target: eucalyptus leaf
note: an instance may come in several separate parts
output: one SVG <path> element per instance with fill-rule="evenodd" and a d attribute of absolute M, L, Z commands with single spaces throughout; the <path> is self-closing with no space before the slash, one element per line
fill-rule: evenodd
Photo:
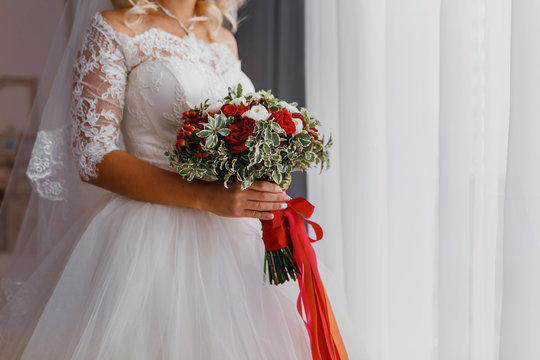
<path fill-rule="evenodd" d="M 241 84 L 239 83 L 236 90 L 236 96 L 237 98 L 242 96 L 243 90 L 243 88 Z"/>
<path fill-rule="evenodd" d="M 273 121 L 271 122 L 270 123 L 271 127 L 274 132 L 281 133 L 285 133 L 285 132 L 278 123 L 277 123 Z"/>
<path fill-rule="evenodd" d="M 185 168 L 181 169 L 178 173 L 180 174 L 178 175 L 184 176 L 188 175 L 190 173 L 191 169 L 187 168 Z"/>
<path fill-rule="evenodd" d="M 280 184 L 282 180 L 282 175 L 276 170 L 275 169 L 272 173 L 272 178 L 273 180 L 276 184 Z"/>
<path fill-rule="evenodd" d="M 226 136 L 230 134 L 230 129 L 227 128 L 223 128 L 219 130 L 218 133 L 219 134 L 223 136 Z"/>
<path fill-rule="evenodd" d="M 270 140 L 272 135 L 272 133 L 269 127 L 266 127 L 265 130 L 264 134 L 264 138 Z"/>
<path fill-rule="evenodd" d="M 205 146 L 208 148 L 212 148 L 216 145 L 217 141 L 217 136 L 214 134 L 210 134 L 212 135 L 208 136 L 206 141 Z"/>
<path fill-rule="evenodd" d="M 253 184 L 254 178 L 252 174 L 251 176 L 247 177 L 242 183 L 241 189 L 243 190 L 247 188 Z"/>
<path fill-rule="evenodd" d="M 258 146 L 257 148 L 256 146 L 255 151 L 255 163 L 260 163 L 262 160 L 262 154 Z"/>
<path fill-rule="evenodd" d="M 197 135 L 198 136 L 202 138 L 205 138 L 214 133 L 212 132 L 214 131 L 208 130 L 202 130 L 198 132 Z"/>
<path fill-rule="evenodd" d="M 274 133 L 272 133 L 272 139 L 273 145 L 274 147 L 278 147 L 280 143 L 280 138 L 278 134 Z"/>

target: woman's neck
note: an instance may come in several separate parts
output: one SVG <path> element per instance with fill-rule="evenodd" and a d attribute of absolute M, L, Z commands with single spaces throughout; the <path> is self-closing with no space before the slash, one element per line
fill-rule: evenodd
<path fill-rule="evenodd" d="M 160 4 L 168 10 L 175 16 L 182 21 L 184 21 L 190 18 L 194 15 L 195 10 L 195 6 L 198 0 L 160 0 Z"/>

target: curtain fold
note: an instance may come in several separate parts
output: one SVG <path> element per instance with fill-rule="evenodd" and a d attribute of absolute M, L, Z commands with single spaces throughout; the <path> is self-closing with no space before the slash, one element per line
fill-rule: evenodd
<path fill-rule="evenodd" d="M 540 208 L 538 168 L 540 150 L 535 140 L 540 135 L 538 98 L 540 94 L 539 64 L 539 4 L 524 0 L 413 0 L 406 2 L 394 0 L 341 0 L 337 2 L 314 0 L 306 3 L 306 96 L 308 109 L 323 122 L 323 131 L 335 137 L 330 170 L 320 176 L 317 171 L 308 175 L 308 197 L 316 206 L 315 218 L 325 229 L 325 239 L 315 246 L 321 261 L 343 280 L 351 318 L 358 328 L 357 341 L 362 341 L 373 360 L 466 360 L 509 359 L 530 360 L 540 358 L 540 347 L 534 339 L 540 332 L 540 265 Z"/>
<path fill-rule="evenodd" d="M 504 221 L 504 250 L 502 309 L 500 359 L 506 360 L 517 359 L 531 360 L 540 358 L 540 343 L 538 339 L 540 332 L 540 149 L 540 38 L 540 1 L 514 0 L 512 4 L 511 99 L 511 111 L 507 177 L 506 182 Z"/>

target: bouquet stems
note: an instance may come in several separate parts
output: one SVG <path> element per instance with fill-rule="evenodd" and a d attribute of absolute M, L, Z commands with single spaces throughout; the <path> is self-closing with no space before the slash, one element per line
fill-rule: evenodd
<path fill-rule="evenodd" d="M 296 280 L 296 275 L 301 273 L 293 258 L 293 253 L 292 244 L 284 248 L 278 250 L 265 252 L 265 256 L 264 271 L 268 276 L 270 283 L 278 285 L 290 280 Z"/>

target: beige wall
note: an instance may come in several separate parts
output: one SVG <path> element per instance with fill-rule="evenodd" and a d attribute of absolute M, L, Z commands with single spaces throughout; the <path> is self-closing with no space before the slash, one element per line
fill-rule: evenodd
<path fill-rule="evenodd" d="M 0 0 L 0 200 L 7 184 L 15 152 L 15 147 L 26 124 L 27 116 L 32 100 L 32 93 L 36 91 L 41 73 L 46 61 L 50 44 L 58 22 L 61 16 L 64 0 Z M 19 216 L 23 213 L 25 201 L 15 198 L 7 205 L 9 215 Z M 12 225 L 9 217 L 0 219 L 0 235 L 7 233 Z M 0 273 L 5 263 L 7 255 L 0 253 Z M 7 249 L 5 244 L 0 243 L 0 251 Z"/>
<path fill-rule="evenodd" d="M 47 57 L 48 48 L 62 11 L 64 0 L 0 0 L 0 132 L 5 132 L 10 123 L 17 133 L 25 127 L 25 116 L 31 102 L 32 86 L 36 86 Z"/>
<path fill-rule="evenodd" d="M 61 15 L 64 0 L 0 0 L 0 74 L 29 75 L 39 76 L 44 65 L 48 46 Z"/>

